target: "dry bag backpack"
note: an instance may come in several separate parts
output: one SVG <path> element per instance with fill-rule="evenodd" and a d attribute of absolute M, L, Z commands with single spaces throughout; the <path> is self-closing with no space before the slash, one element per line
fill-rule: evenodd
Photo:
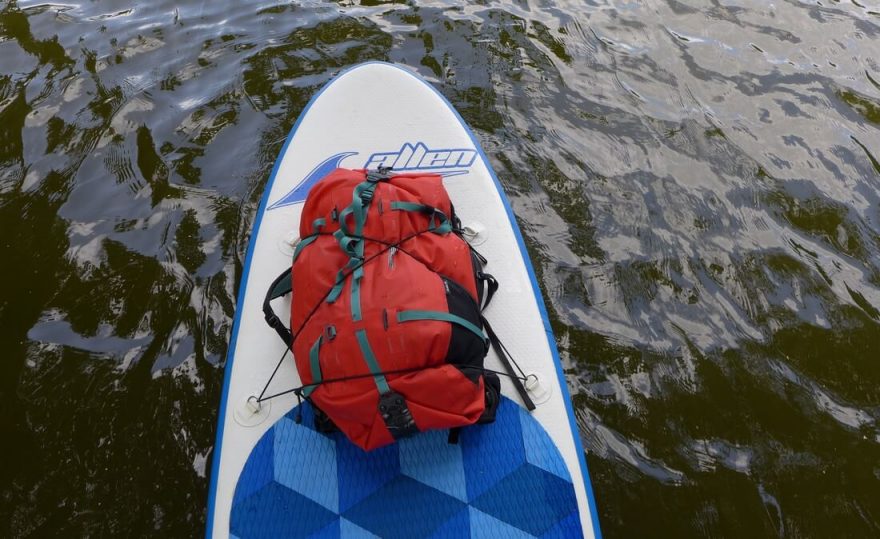
<path fill-rule="evenodd" d="M 481 271 L 484 260 L 462 237 L 452 204 L 439 175 L 392 174 L 388 168 L 377 171 L 336 169 L 312 187 L 303 207 L 299 230 L 300 240 L 294 252 L 292 266 L 273 283 L 263 305 L 267 320 L 291 348 L 302 384 L 299 394 L 311 403 L 324 426 L 333 425 L 365 451 L 382 446 L 403 437 L 428 429 L 453 429 L 479 422 L 492 422 L 499 397 L 498 376 L 484 371 L 483 362 L 490 345 L 480 312 L 497 288 L 496 280 Z M 290 332 L 275 315 L 268 302 L 292 290 Z"/>

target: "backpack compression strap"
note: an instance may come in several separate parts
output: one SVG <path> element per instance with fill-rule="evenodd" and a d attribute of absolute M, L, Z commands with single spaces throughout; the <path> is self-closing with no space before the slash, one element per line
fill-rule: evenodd
<path fill-rule="evenodd" d="M 521 378 L 514 371 L 512 359 L 507 352 L 506 349 L 489 323 L 485 316 L 481 316 L 482 322 L 490 343 L 492 347 L 505 369 L 510 379 L 526 407 L 530 411 L 535 410 L 536 406 L 530 398 Z M 523 374 L 520 368 L 520 373 Z"/>

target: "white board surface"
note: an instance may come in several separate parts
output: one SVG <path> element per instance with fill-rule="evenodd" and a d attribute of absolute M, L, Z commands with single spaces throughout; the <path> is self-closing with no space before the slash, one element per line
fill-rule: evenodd
<path fill-rule="evenodd" d="M 267 287 L 290 262 L 290 249 L 285 243 L 297 229 L 305 191 L 303 184 L 319 167 L 374 168 L 378 165 L 394 165 L 396 170 L 427 170 L 445 174 L 444 182 L 463 224 L 482 231 L 476 239 L 478 249 L 489 261 L 486 271 L 494 275 L 502 285 L 485 315 L 525 372 L 536 374 L 547 397 L 532 413 L 555 442 L 573 479 L 585 537 L 600 535 L 584 457 L 553 338 L 530 263 L 507 200 L 478 143 L 455 110 L 433 87 L 404 67 L 378 62 L 362 64 L 339 74 L 314 97 L 291 132 L 270 179 L 255 222 L 244 271 L 226 369 L 226 379 L 214 455 L 207 530 L 211 537 L 228 537 L 229 517 L 235 485 L 252 448 L 271 425 L 298 403 L 293 394 L 272 400 L 268 415 L 258 426 L 242 426 L 233 415 L 250 396 L 259 394 L 285 348 L 276 334 L 264 321 L 261 306 Z M 286 358 L 266 393 L 270 394 L 300 385 L 292 359 Z M 502 393 L 516 402 L 521 402 L 509 380 L 502 376 Z M 278 299 L 274 308 L 287 324 L 290 302 Z M 486 363 L 487 369 L 504 370 L 491 350 Z"/>

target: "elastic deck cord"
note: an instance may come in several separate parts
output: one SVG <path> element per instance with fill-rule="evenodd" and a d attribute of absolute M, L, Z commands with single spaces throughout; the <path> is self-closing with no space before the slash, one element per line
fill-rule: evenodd
<path fill-rule="evenodd" d="M 386 246 L 378 252 L 366 258 L 343 274 L 342 281 L 346 279 L 355 271 L 393 248 L 395 248 L 417 260 L 419 259 L 401 247 L 402 244 L 420 235 L 432 231 L 429 229 L 425 229 L 414 233 L 394 243 L 384 241 L 379 239 L 362 236 L 360 238 L 367 241 L 372 241 Z M 292 348 L 293 344 L 299 335 L 301 331 L 324 302 L 333 290 L 332 286 L 315 305 L 295 332 L 292 333 L 292 340 L 279 359 L 272 373 L 261 391 L 257 400 L 258 404 L 264 400 L 263 396 L 276 375 L 282 363 L 288 352 L 292 353 Z M 292 392 L 295 390 L 289 390 L 276 396 Z M 318 233 L 321 235 L 332 235 L 329 233 Z"/>

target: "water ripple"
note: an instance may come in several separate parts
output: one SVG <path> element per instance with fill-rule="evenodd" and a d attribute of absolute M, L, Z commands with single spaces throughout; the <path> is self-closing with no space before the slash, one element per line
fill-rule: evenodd
<path fill-rule="evenodd" d="M 266 179 L 290 127 L 313 93 L 342 68 L 373 58 L 406 64 L 435 84 L 473 126 L 508 193 L 536 266 L 569 378 L 606 536 L 751 536 L 877 536 L 880 532 L 880 371 L 876 365 L 880 325 L 880 11 L 863 1 L 629 1 L 351 2 L 248 0 L 231 7 L 221 2 L 47 2 L 20 0 L 0 7 L 0 228 L 6 232 L 0 342 L 6 354 L 0 391 L 10 408 L 3 428 L 16 443 L 8 457 L 22 465 L 5 472 L 0 517 L 7 535 L 143 535 L 145 529 L 188 537 L 201 532 L 222 370 L 248 233 Z"/>

